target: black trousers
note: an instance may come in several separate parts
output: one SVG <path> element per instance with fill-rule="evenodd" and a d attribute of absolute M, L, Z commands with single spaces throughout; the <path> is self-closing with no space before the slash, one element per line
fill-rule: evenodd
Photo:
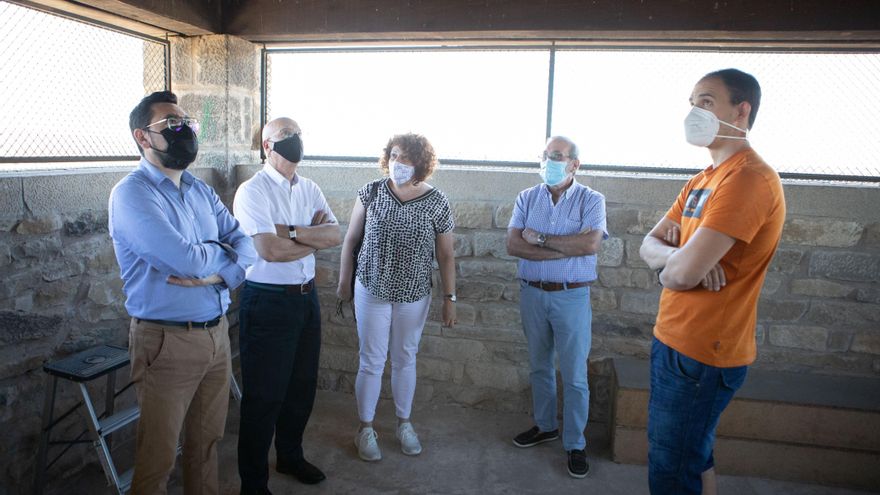
<path fill-rule="evenodd" d="M 238 464 L 243 490 L 266 488 L 268 480 L 268 454 L 274 434 L 278 463 L 290 463 L 303 459 L 302 439 L 315 399 L 321 340 L 320 311 L 317 294 L 314 289 L 308 294 L 293 294 L 254 287 L 246 283 L 242 291 L 240 310 L 240 359 L 242 375 L 242 396 L 238 450 Z"/>

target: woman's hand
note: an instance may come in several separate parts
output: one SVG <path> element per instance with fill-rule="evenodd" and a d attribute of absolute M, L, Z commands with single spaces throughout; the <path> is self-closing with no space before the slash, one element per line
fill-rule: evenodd
<path fill-rule="evenodd" d="M 455 303 L 448 298 L 444 298 L 442 310 L 442 316 L 443 326 L 451 328 L 457 323 L 456 314 L 456 310 Z"/>
<path fill-rule="evenodd" d="M 336 292 L 337 297 L 344 301 L 352 301 L 353 295 L 350 281 L 344 281 L 340 280 Z"/>

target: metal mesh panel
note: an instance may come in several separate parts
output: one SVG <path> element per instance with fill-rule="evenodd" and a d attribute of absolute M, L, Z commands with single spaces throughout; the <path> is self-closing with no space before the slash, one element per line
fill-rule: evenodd
<path fill-rule="evenodd" d="M 128 114 L 139 99 L 148 93 L 166 88 L 166 47 L 164 43 L 143 39 L 67 18 L 0 1 L 0 88 L 0 161 L 59 161 L 83 159 L 115 159 L 137 155 L 137 149 L 128 129 Z"/>

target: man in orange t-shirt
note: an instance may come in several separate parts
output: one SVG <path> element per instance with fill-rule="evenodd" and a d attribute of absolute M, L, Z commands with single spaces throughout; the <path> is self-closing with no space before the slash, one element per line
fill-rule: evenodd
<path fill-rule="evenodd" d="M 651 388 L 649 404 L 649 483 L 652 494 L 715 493 L 716 486 L 712 450 L 719 416 L 745 379 L 747 367 L 756 359 L 755 334 L 757 303 L 765 275 L 779 241 L 785 217 L 785 203 L 780 178 L 750 146 L 747 135 L 754 122 L 760 102 L 760 86 L 753 76 L 733 68 L 707 74 L 696 84 L 690 99 L 693 108 L 684 123 L 688 143 L 708 148 L 714 164 L 689 180 L 665 216 L 645 238 L 639 253 L 651 268 L 658 270 L 662 291 L 651 354 Z"/>

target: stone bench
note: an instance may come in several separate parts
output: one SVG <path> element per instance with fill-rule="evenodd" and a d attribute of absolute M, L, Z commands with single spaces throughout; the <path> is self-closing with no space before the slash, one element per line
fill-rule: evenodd
<path fill-rule="evenodd" d="M 718 472 L 724 474 L 760 477 L 873 490 L 880 490 L 880 378 L 833 376 L 763 370 L 751 368 L 745 383 L 720 418 L 714 455 Z M 648 361 L 629 358 L 614 359 L 612 382 L 611 440 L 613 461 L 634 464 L 645 464 L 647 460 L 647 427 L 650 374 Z"/>

